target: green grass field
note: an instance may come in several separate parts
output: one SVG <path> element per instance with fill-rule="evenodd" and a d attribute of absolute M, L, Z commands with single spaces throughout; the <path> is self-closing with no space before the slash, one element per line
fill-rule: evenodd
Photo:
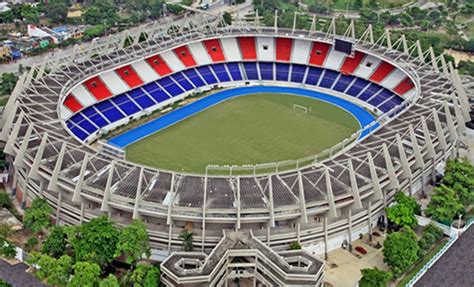
<path fill-rule="evenodd" d="M 341 109 L 330 104 L 310 98 L 284 94 L 256 94 L 247 96 L 238 97 L 212 107 L 127 147 L 126 150 L 127 160 L 153 167 L 178 171 L 198 173 L 203 173 L 207 164 L 232 165 L 254 164 L 295 159 L 315 154 L 338 143 L 359 129 L 359 125 L 357 121 L 352 115 Z M 308 113 L 292 109 L 294 104 L 310 107 L 312 111 Z"/>

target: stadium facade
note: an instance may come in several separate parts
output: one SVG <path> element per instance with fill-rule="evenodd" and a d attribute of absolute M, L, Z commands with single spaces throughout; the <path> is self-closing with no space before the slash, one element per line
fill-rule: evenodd
<path fill-rule="evenodd" d="M 182 249 L 179 235 L 185 228 L 193 230 L 195 250 L 210 253 L 223 238 L 223 230 L 251 231 L 254 237 L 276 251 L 286 250 L 291 242 L 297 241 L 310 253 L 321 254 L 357 239 L 360 234 L 370 234 L 397 190 L 415 192 L 443 170 L 444 162 L 455 153 L 459 136 L 469 118 L 467 98 L 456 71 L 442 56 L 436 57 L 432 49 L 423 52 L 419 43 L 409 46 L 403 36 L 394 40 L 388 31 L 375 40 L 370 25 L 360 38 L 356 38 L 352 22 L 343 35 L 336 35 L 336 20 L 332 21 L 327 31 L 316 31 L 316 21 L 308 31 L 260 26 L 256 23 L 236 23 L 226 27 L 219 16 L 203 16 L 193 22 L 185 18 L 179 23 L 165 26 L 154 23 L 141 27 L 138 34 L 121 33 L 81 51 L 77 45 L 73 55 L 58 55 L 22 75 L 3 113 L 1 138 L 10 164 L 10 181 L 17 199 L 25 205 L 34 198 L 44 197 L 54 209 L 57 222 L 73 225 L 107 214 L 119 225 L 129 224 L 136 217 L 147 223 L 151 246 L 165 254 Z M 200 91 L 216 88 L 266 84 L 296 87 L 320 91 L 351 101 L 375 113 L 379 125 L 361 140 L 356 136 L 332 149 L 330 157 L 289 171 L 252 175 L 201 175 L 159 170 L 132 163 L 92 143 L 108 131 Z M 354 44 L 351 54 L 335 50 L 334 39 L 346 40 Z"/>

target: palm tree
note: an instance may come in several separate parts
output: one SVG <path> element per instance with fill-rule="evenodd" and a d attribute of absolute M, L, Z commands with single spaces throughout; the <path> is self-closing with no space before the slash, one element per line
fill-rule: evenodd
<path fill-rule="evenodd" d="M 179 236 L 183 241 L 183 250 L 186 251 L 192 251 L 193 249 L 193 233 L 189 231 L 185 230 L 181 232 Z"/>

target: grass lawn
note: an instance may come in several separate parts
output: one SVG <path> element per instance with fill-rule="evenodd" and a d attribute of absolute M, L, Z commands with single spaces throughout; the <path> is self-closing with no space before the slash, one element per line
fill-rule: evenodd
<path fill-rule="evenodd" d="M 233 165 L 254 164 L 295 159 L 315 154 L 338 143 L 359 129 L 359 124 L 353 116 L 340 108 L 324 102 L 310 98 L 284 94 L 255 94 L 235 98 L 212 107 L 127 147 L 126 150 L 127 160 L 153 167 L 178 171 L 203 173 L 208 164 Z M 306 113 L 292 109 L 294 104 L 312 108 L 310 113 Z"/>
<path fill-rule="evenodd" d="M 447 242 L 449 240 L 444 240 L 440 242 L 439 242 L 437 246 L 433 249 L 424 257 L 422 261 L 421 261 L 412 268 L 403 278 L 397 285 L 397 287 L 405 287 L 412 278 L 422 269 L 424 265 L 426 265 L 429 260 L 436 255 Z"/>

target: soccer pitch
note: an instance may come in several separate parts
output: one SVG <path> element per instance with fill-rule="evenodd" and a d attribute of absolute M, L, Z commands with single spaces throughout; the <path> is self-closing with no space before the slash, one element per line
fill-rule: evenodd
<path fill-rule="evenodd" d="M 296 159 L 315 154 L 338 143 L 359 129 L 359 123 L 351 114 L 336 106 L 322 101 L 307 97 L 285 94 L 266 94 L 262 93 L 237 97 L 226 101 L 203 111 L 154 134 L 127 147 L 126 154 L 127 160 L 152 167 L 176 171 L 199 173 L 204 173 L 206 165 L 234 165 L 255 164 Z M 306 112 L 301 107 L 307 107 Z"/>

